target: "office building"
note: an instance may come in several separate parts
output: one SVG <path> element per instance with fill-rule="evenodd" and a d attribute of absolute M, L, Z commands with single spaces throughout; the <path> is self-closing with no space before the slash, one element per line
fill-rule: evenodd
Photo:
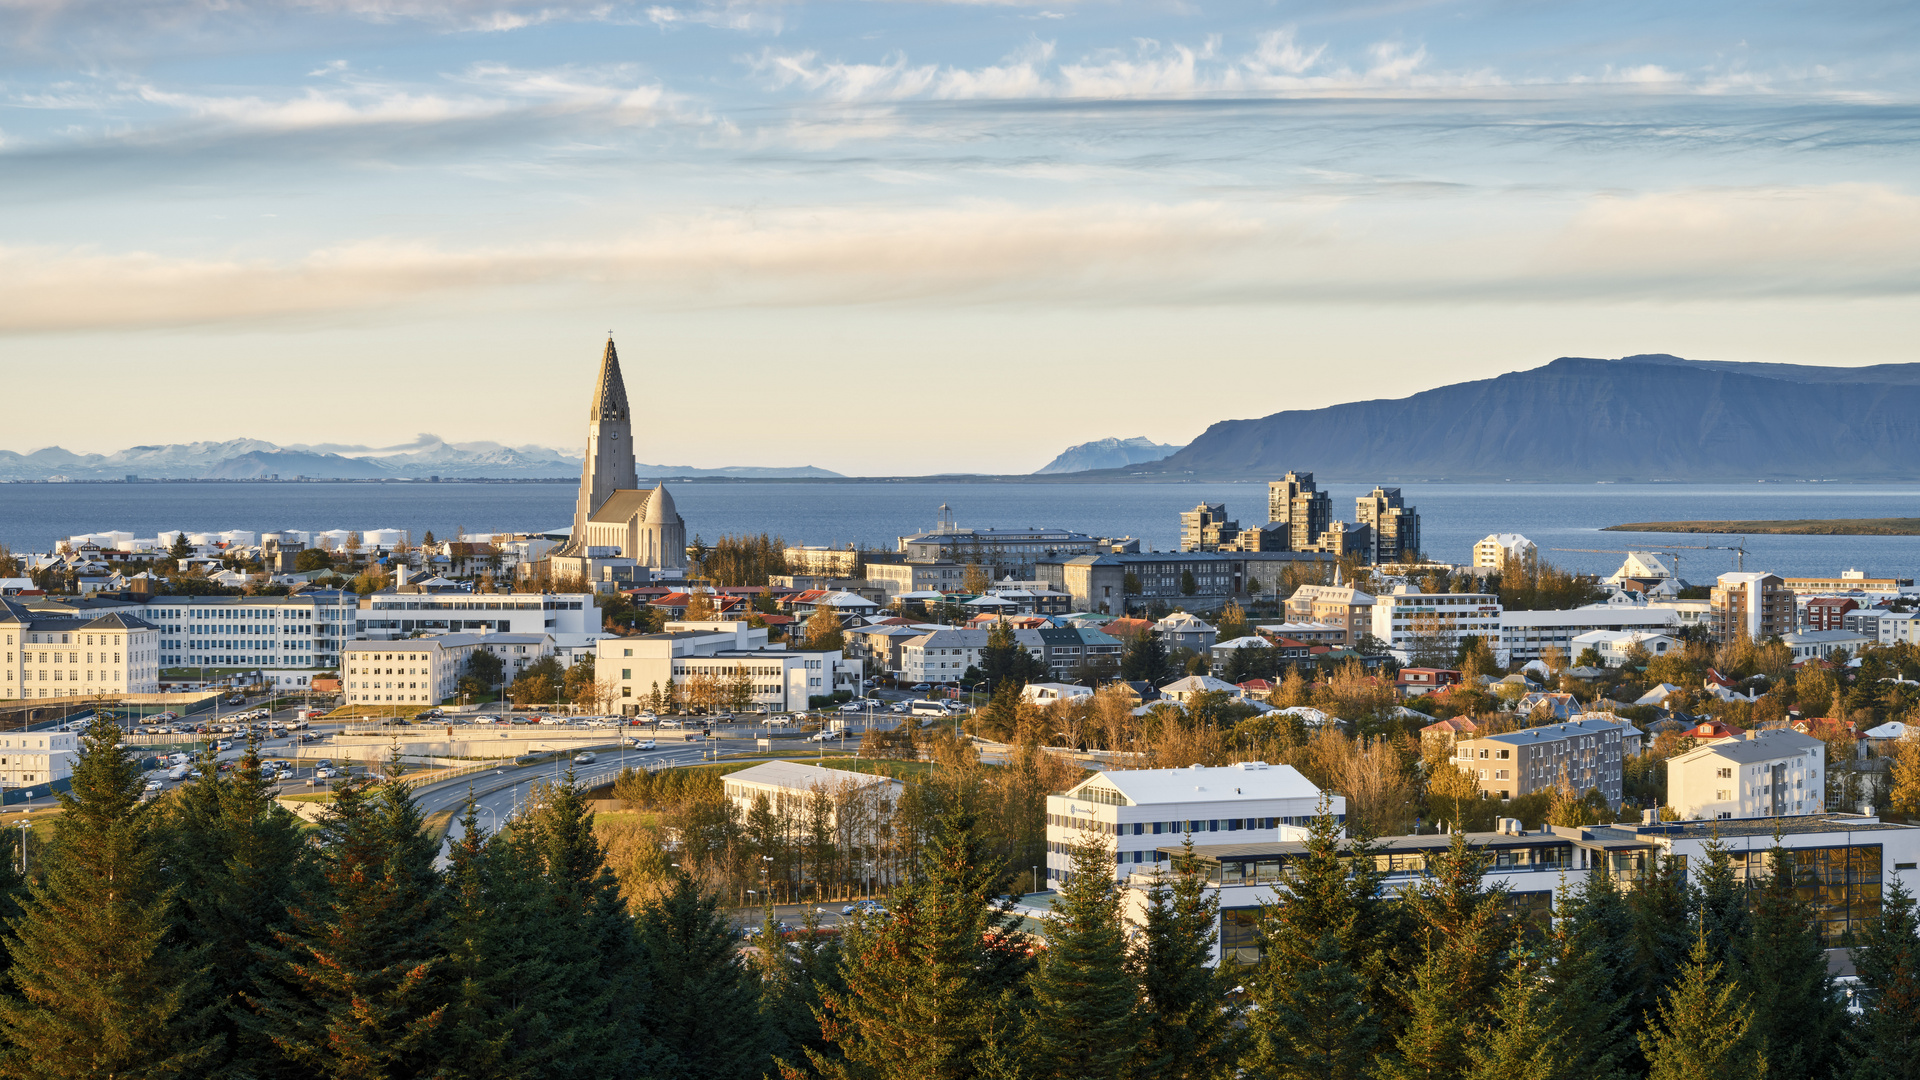
<path fill-rule="evenodd" d="M 150 693 L 158 692 L 159 630 L 140 618 L 118 613 L 87 617 L 50 617 L 33 613 L 13 600 L 0 600 L 0 700 Z"/>
<path fill-rule="evenodd" d="M 260 670 L 286 686 L 303 686 L 316 674 L 338 669 L 344 647 L 361 636 L 360 596 L 340 590 L 309 590 L 290 596 L 157 596 L 146 605 L 145 618 L 160 629 L 161 668 L 239 668 Z M 405 598 L 418 603 L 425 598 L 416 596 Z"/>
<path fill-rule="evenodd" d="M 591 593 L 408 594 L 382 592 L 357 599 L 356 634 L 368 640 L 391 640 L 424 633 L 485 632 L 550 635 L 561 648 L 587 644 L 604 635 L 600 613 Z"/>
<path fill-rule="evenodd" d="M 1442 641 L 1456 645 L 1469 635 L 1484 639 L 1497 657 L 1501 656 L 1501 606 L 1497 595 L 1470 593 L 1423 593 L 1417 585 L 1403 585 L 1375 597 L 1370 632 L 1405 662 L 1409 659 L 1415 647 L 1425 641 Z"/>
<path fill-rule="evenodd" d="M 1168 868 L 1167 844 L 1177 849 L 1183 837 L 1192 835 L 1196 843 L 1244 843 L 1275 839 L 1281 827 L 1304 827 L 1316 813 L 1322 792 L 1291 766 L 1244 762 L 1217 768 L 1198 766 L 1175 769 L 1109 770 L 1091 776 L 1065 793 L 1047 796 L 1047 882 L 1064 882 L 1070 875 L 1073 845 L 1089 833 L 1106 837 L 1114 855 L 1116 881 L 1132 873 Z M 1331 812 L 1344 819 L 1345 799 L 1331 795 Z"/>
<path fill-rule="evenodd" d="M 1886 823 L 1866 815 L 1824 814 L 1798 820 L 1784 830 L 1772 819 L 1547 828 L 1531 832 L 1509 818 L 1499 832 L 1465 834 L 1466 843 L 1488 856 L 1483 888 L 1505 888 L 1505 904 L 1518 914 L 1544 921 L 1551 916 L 1559 888 L 1578 885 L 1597 869 L 1625 893 L 1639 888 L 1661 856 L 1679 857 L 1689 869 L 1705 864 L 1709 843 L 1731 850 L 1735 878 L 1744 889 L 1758 890 L 1768 877 L 1776 834 L 1806 879 L 1817 884 L 1810 897 L 1825 946 L 1836 948 L 1879 916 L 1882 892 L 1896 880 L 1909 889 L 1920 888 L 1920 828 Z M 1220 914 L 1214 962 L 1257 963 L 1261 956 L 1260 914 L 1278 898 L 1283 867 L 1306 856 L 1306 845 L 1300 838 L 1231 843 L 1210 836 L 1194 849 Z M 1383 898 L 1418 885 L 1431 858 L 1451 846 L 1451 834 L 1376 837 L 1374 858 Z M 1163 867 L 1181 848 L 1179 837 L 1169 837 L 1125 884 L 1124 915 L 1136 925 L 1143 923 L 1154 866 Z"/>
<path fill-rule="evenodd" d="M 866 673 L 863 660 L 838 651 L 790 650 L 769 645 L 767 631 L 738 621 L 667 622 L 664 632 L 619 638 L 603 638 L 596 643 L 596 677 L 612 691 L 619 713 L 629 716 L 649 707 L 655 691 L 664 693 L 670 684 L 684 696 L 696 680 L 724 701 L 694 703 L 777 712 L 805 710 L 813 698 L 830 696 L 840 689 L 859 694 Z M 743 691 L 737 704 L 733 699 L 736 684 Z"/>

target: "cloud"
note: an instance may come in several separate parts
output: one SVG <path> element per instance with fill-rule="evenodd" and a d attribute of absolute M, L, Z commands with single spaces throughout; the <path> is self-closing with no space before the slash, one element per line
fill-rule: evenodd
<path fill-rule="evenodd" d="M 174 258 L 155 253 L 24 247 L 0 248 L 0 332 L 15 334 L 110 327 L 239 323 L 433 304 L 491 304 L 516 292 L 561 290 L 581 302 L 635 302 L 681 311 L 705 307 L 1031 304 L 1108 306 L 1389 302 L 1406 299 L 1488 303 L 1540 300 L 1692 300 L 1734 297 L 1912 295 L 1920 290 L 1920 197 L 1882 185 L 1673 190 L 1630 197 L 1596 195 L 1554 220 L 1510 221 L 1504 200 L 1489 197 L 1407 229 L 1387 214 L 1335 200 L 1108 202 L 1047 208 L 982 202 L 900 209 L 825 206 L 676 216 L 613 237 L 457 248 L 395 238 L 344 243 L 289 260 Z"/>

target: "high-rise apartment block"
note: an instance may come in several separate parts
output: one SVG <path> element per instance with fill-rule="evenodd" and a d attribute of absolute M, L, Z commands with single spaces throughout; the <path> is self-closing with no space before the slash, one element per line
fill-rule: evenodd
<path fill-rule="evenodd" d="M 1779 575 L 1767 573 L 1738 572 L 1721 575 L 1710 593 L 1710 630 L 1716 642 L 1730 642 L 1742 636 L 1757 642 L 1793 632 L 1797 613 L 1796 598 Z"/>
<path fill-rule="evenodd" d="M 1223 503 L 1202 503 L 1181 515 L 1181 551 L 1218 551 L 1223 544 L 1232 545 L 1239 532 L 1237 522 L 1227 520 L 1227 512 Z"/>
<path fill-rule="evenodd" d="M 1304 551 L 1312 549 L 1332 520 L 1330 495 L 1317 489 L 1312 473 L 1297 473 L 1290 470 L 1284 478 L 1269 483 L 1269 521 L 1287 525 L 1290 549 L 1296 551 Z"/>
<path fill-rule="evenodd" d="M 1372 527 L 1372 561 L 1377 564 L 1411 562 L 1420 549 L 1420 517 L 1414 508 L 1405 505 L 1400 489 L 1377 486 L 1371 493 L 1356 499 L 1356 523 Z"/>

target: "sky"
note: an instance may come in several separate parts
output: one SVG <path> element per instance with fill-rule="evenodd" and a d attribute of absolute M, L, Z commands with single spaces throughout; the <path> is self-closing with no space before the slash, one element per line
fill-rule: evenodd
<path fill-rule="evenodd" d="M 1069 444 L 1115 435 L 1184 443 L 1216 421 L 1416 391 L 1578 356 L 1665 352 L 1705 359 L 1853 365 L 1911 360 L 1920 314 L 1920 4 L 1832 2 L 1348 2 L 489 0 L 0 0 L 0 371 L 11 398 L 0 448 L 110 452 L 133 444 L 251 437 L 285 443 L 393 444 L 426 430 L 445 438 L 578 448 L 601 343 L 617 336 L 643 461 L 699 466 L 811 464 L 851 474 L 1031 471 Z"/>

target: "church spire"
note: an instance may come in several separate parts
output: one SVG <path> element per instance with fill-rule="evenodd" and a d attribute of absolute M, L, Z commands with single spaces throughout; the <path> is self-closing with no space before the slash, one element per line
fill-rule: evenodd
<path fill-rule="evenodd" d="M 610 333 L 604 349 L 599 378 L 590 408 L 589 421 L 610 420 L 626 421 L 630 419 L 626 394 L 614 342 Z"/>

